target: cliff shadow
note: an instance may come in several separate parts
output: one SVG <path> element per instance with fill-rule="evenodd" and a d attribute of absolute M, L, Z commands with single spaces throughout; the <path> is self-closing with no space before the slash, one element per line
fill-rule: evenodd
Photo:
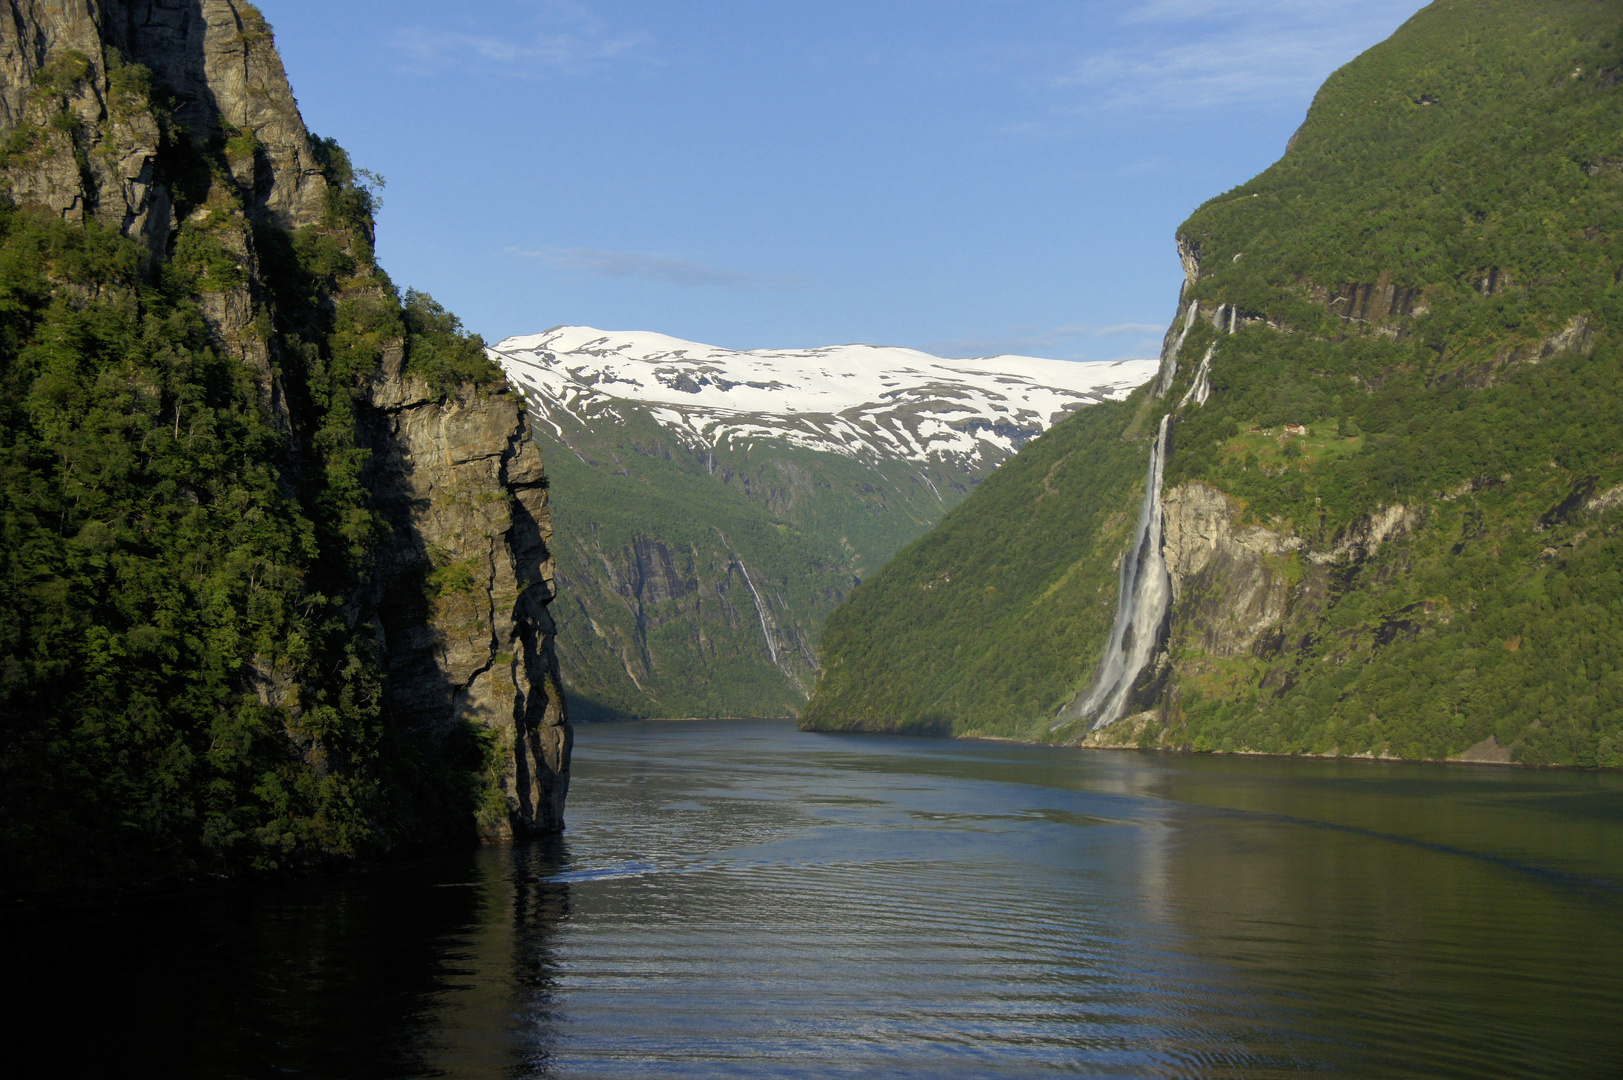
<path fill-rule="evenodd" d="M 400 790 L 416 793 L 416 802 L 400 809 L 417 830 L 440 836 L 471 837 L 481 802 L 492 734 L 487 727 L 455 713 L 455 698 L 459 688 L 441 662 L 446 636 L 434 623 L 436 593 L 445 585 L 438 577 L 434 549 L 417 522 L 430 511 L 430 501 L 419 491 L 416 463 L 408 441 L 401 436 L 395 409 L 362 405 L 357 412 L 358 443 L 370 452 L 363 481 L 371 494 L 371 510 L 382 522 L 381 538 L 371 557 L 371 573 L 352 602 L 352 619 L 371 623 L 383 685 L 386 737 L 393 743 L 398 767 L 412 774 Z M 398 376 L 403 357 L 400 345 L 386 347 L 383 370 Z"/>

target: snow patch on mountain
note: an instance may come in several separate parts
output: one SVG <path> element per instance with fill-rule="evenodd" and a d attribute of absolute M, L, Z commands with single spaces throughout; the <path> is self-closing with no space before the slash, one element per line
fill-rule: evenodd
<path fill-rule="evenodd" d="M 564 325 L 541 333 L 504 339 L 489 352 L 528 399 L 535 417 L 567 442 L 569 419 L 586 426 L 619 416 L 627 405 L 644 408 L 686 442 L 699 449 L 770 439 L 853 457 L 875 455 L 921 461 L 1003 458 L 1073 410 L 1099 401 L 1121 399 L 1155 374 L 1159 361 L 1078 362 L 1008 355 L 971 359 L 943 359 L 916 350 L 858 344 L 794 350 L 729 350 L 649 332 L 614 332 Z"/>

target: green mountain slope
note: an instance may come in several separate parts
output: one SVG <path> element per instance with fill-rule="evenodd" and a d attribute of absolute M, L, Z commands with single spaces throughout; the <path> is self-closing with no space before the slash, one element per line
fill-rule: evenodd
<path fill-rule="evenodd" d="M 1115 596 L 1114 561 L 1133 528 L 1132 507 L 1142 490 L 1143 458 L 1134 421 L 1150 391 L 1144 387 L 1125 403 L 1103 403 L 1061 423 L 1022 449 L 922 539 L 910 545 L 831 614 L 822 641 L 820 678 L 802 719 L 805 726 L 944 733 L 1013 735 L 1028 732 L 1034 718 L 1051 714 L 1087 679 L 1073 658 L 1094 650 L 1110 622 Z M 1084 504 L 1069 495 L 1078 490 L 1096 493 Z"/>
<path fill-rule="evenodd" d="M 925 540 L 905 550 L 829 621 L 819 682 L 804 719 L 809 726 L 1018 731 L 1028 737 L 1210 749 L 1496 759 L 1623 766 L 1623 554 L 1617 534 L 1623 501 L 1623 86 L 1623 9 L 1608 3 L 1453 0 L 1434 4 L 1326 82 L 1283 159 L 1258 178 L 1204 205 L 1178 231 L 1187 279 L 1162 367 L 1169 381 L 1129 403 L 1090 410 L 1035 442 Z M 1098 669 L 1115 600 L 1115 572 L 1143 492 L 1118 476 L 1120 450 L 1131 450 L 1141 480 L 1158 420 L 1173 413 L 1163 489 L 1163 556 L 1172 595 L 1155 658 L 1134 681 L 1126 716 L 1093 732 L 1073 701 Z M 1060 442 L 1111 446 L 1042 487 L 1021 458 L 1054 454 Z M 1070 547 L 1044 541 L 1055 500 L 1069 508 L 1078 538 Z M 1101 545 L 1094 521 L 1118 521 L 1121 541 Z M 1193 392 L 1207 357 L 1206 401 Z M 916 671 L 934 673 L 927 692 L 916 686 Z"/>
<path fill-rule="evenodd" d="M 936 522 L 943 507 L 960 500 L 976 477 L 929 465 L 929 484 L 915 463 L 859 460 L 767 439 L 697 453 L 634 404 L 620 403 L 616 418 L 587 426 L 560 416 L 561 435 L 538 423 L 533 427 L 558 493 L 553 501 L 560 600 L 553 609 L 559 624 L 559 657 L 575 718 L 796 715 L 811 688 L 822 622 L 859 580 Z"/>

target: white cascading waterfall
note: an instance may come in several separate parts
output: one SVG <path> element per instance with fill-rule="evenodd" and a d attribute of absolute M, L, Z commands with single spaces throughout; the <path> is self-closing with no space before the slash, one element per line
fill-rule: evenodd
<path fill-rule="evenodd" d="M 1192 401 L 1196 406 L 1205 404 L 1210 395 L 1210 369 L 1217 345 L 1215 341 L 1207 349 L 1198 367 L 1193 381 L 1189 389 L 1178 403 L 1177 410 L 1181 410 Z M 1222 333 L 1225 309 L 1228 313 L 1228 323 L 1227 332 L 1231 335 L 1238 331 L 1238 313 L 1237 308 L 1220 304 L 1213 324 Z"/>
<path fill-rule="evenodd" d="M 1133 547 L 1123 559 L 1116 614 L 1097 677 L 1085 697 L 1061 710 L 1050 731 L 1083 718 L 1093 731 L 1114 722 L 1124 714 L 1133 685 L 1154 656 L 1171 600 L 1171 584 L 1162 549 L 1162 488 L 1170 425 L 1175 414 L 1191 403 L 1203 406 L 1210 396 L 1209 370 L 1217 347 L 1215 341 L 1206 349 L 1190 386 L 1173 411 L 1162 417 L 1152 454 Z M 1163 396 L 1171 387 L 1177 371 L 1177 358 L 1199 309 L 1198 301 L 1187 308 L 1183 328 L 1163 358 L 1156 397 Z M 1227 330 L 1230 335 L 1238 331 L 1238 309 L 1220 304 L 1212 324 L 1221 334 L 1227 312 Z"/>
<path fill-rule="evenodd" d="M 754 602 L 764 639 L 773 666 L 793 678 L 792 673 L 786 670 L 779 662 L 779 655 L 770 630 L 765 613 L 765 606 L 749 574 L 747 567 L 739 554 L 732 546 L 720 529 L 716 529 L 718 535 L 733 557 L 734 562 L 738 567 Z"/>
<path fill-rule="evenodd" d="M 1161 418 L 1146 480 L 1146 490 L 1137 524 L 1135 542 L 1122 561 L 1117 610 L 1098 676 L 1088 694 L 1077 703 L 1066 707 L 1050 730 L 1079 719 L 1088 719 L 1093 730 L 1121 718 L 1135 680 L 1153 656 L 1170 601 L 1171 585 L 1162 550 L 1162 481 L 1172 413 Z"/>
<path fill-rule="evenodd" d="M 1209 374 L 1211 362 L 1216 348 L 1215 342 L 1206 349 L 1190 387 L 1178 404 L 1178 411 L 1193 400 L 1198 405 L 1204 404 L 1210 396 Z"/>
<path fill-rule="evenodd" d="M 1162 354 L 1156 396 L 1160 397 L 1167 393 L 1175 379 L 1177 368 L 1177 358 L 1199 311 L 1199 301 L 1190 302 L 1186 311 L 1182 328 L 1178 336 Z"/>

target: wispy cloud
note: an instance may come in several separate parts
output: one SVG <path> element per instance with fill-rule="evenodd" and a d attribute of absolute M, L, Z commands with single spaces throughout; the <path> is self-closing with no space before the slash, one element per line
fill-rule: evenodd
<path fill-rule="evenodd" d="M 917 346 L 923 351 L 946 357 L 981 357 L 1006 354 L 1044 356 L 1063 359 L 1077 358 L 1095 350 L 1081 347 L 1086 339 L 1113 338 L 1137 334 L 1141 344 L 1156 346 L 1165 329 L 1163 324 L 1124 323 L 1102 328 L 1072 325 L 1049 328 L 1011 327 L 1005 333 L 940 340 Z M 1141 350 L 1130 355 L 1143 355 Z"/>
<path fill-rule="evenodd" d="M 980 357 L 1009 354 L 1038 355 L 1059 351 L 1063 344 L 1086 335 L 1087 328 L 1079 326 L 1064 326 L 1048 329 L 1025 327 L 1013 327 L 1002 333 L 940 340 L 926 343 L 919 346 L 922 351 L 945 357 Z"/>
<path fill-rule="evenodd" d="M 1302 15 L 1305 8 L 1340 9 L 1340 16 L 1360 5 L 1346 0 L 1319 0 L 1314 4 L 1304 4 L 1302 0 L 1149 0 L 1129 6 L 1119 20 L 1125 23 L 1173 22 L 1202 19 L 1253 20 L 1263 16 L 1295 18 Z"/>
<path fill-rule="evenodd" d="M 804 287 L 803 282 L 793 277 L 760 275 L 720 268 L 690 261 L 641 253 L 581 248 L 548 248 L 529 250 L 514 247 L 508 249 L 509 253 L 523 257 L 540 259 L 562 269 L 581 271 L 609 278 L 633 278 L 687 287 L 715 287 L 735 291 L 796 291 Z"/>
<path fill-rule="evenodd" d="M 642 31 L 614 29 L 582 5 L 561 0 L 547 0 L 527 28 L 508 28 L 501 32 L 458 32 L 447 27 L 411 26 L 395 32 L 390 45 L 408 68 L 426 73 L 455 69 L 474 69 L 529 76 L 576 73 L 594 69 L 608 62 L 629 59 L 641 54 L 652 39 Z"/>
<path fill-rule="evenodd" d="M 1164 324 L 1130 323 L 1122 323 L 1096 330 L 1092 332 L 1092 336 L 1099 337 L 1114 337 L 1126 334 L 1133 334 L 1159 336 L 1165 333 L 1166 328 Z"/>
<path fill-rule="evenodd" d="M 1085 99 L 1075 107 L 1200 109 L 1277 98 L 1306 99 L 1331 71 L 1386 36 L 1421 5 L 1415 0 L 1266 0 L 1153 0 L 1130 9 L 1118 19 L 1124 33 L 1111 45 L 1074 58 L 1049 81 L 1056 91 L 1082 91 Z"/>

